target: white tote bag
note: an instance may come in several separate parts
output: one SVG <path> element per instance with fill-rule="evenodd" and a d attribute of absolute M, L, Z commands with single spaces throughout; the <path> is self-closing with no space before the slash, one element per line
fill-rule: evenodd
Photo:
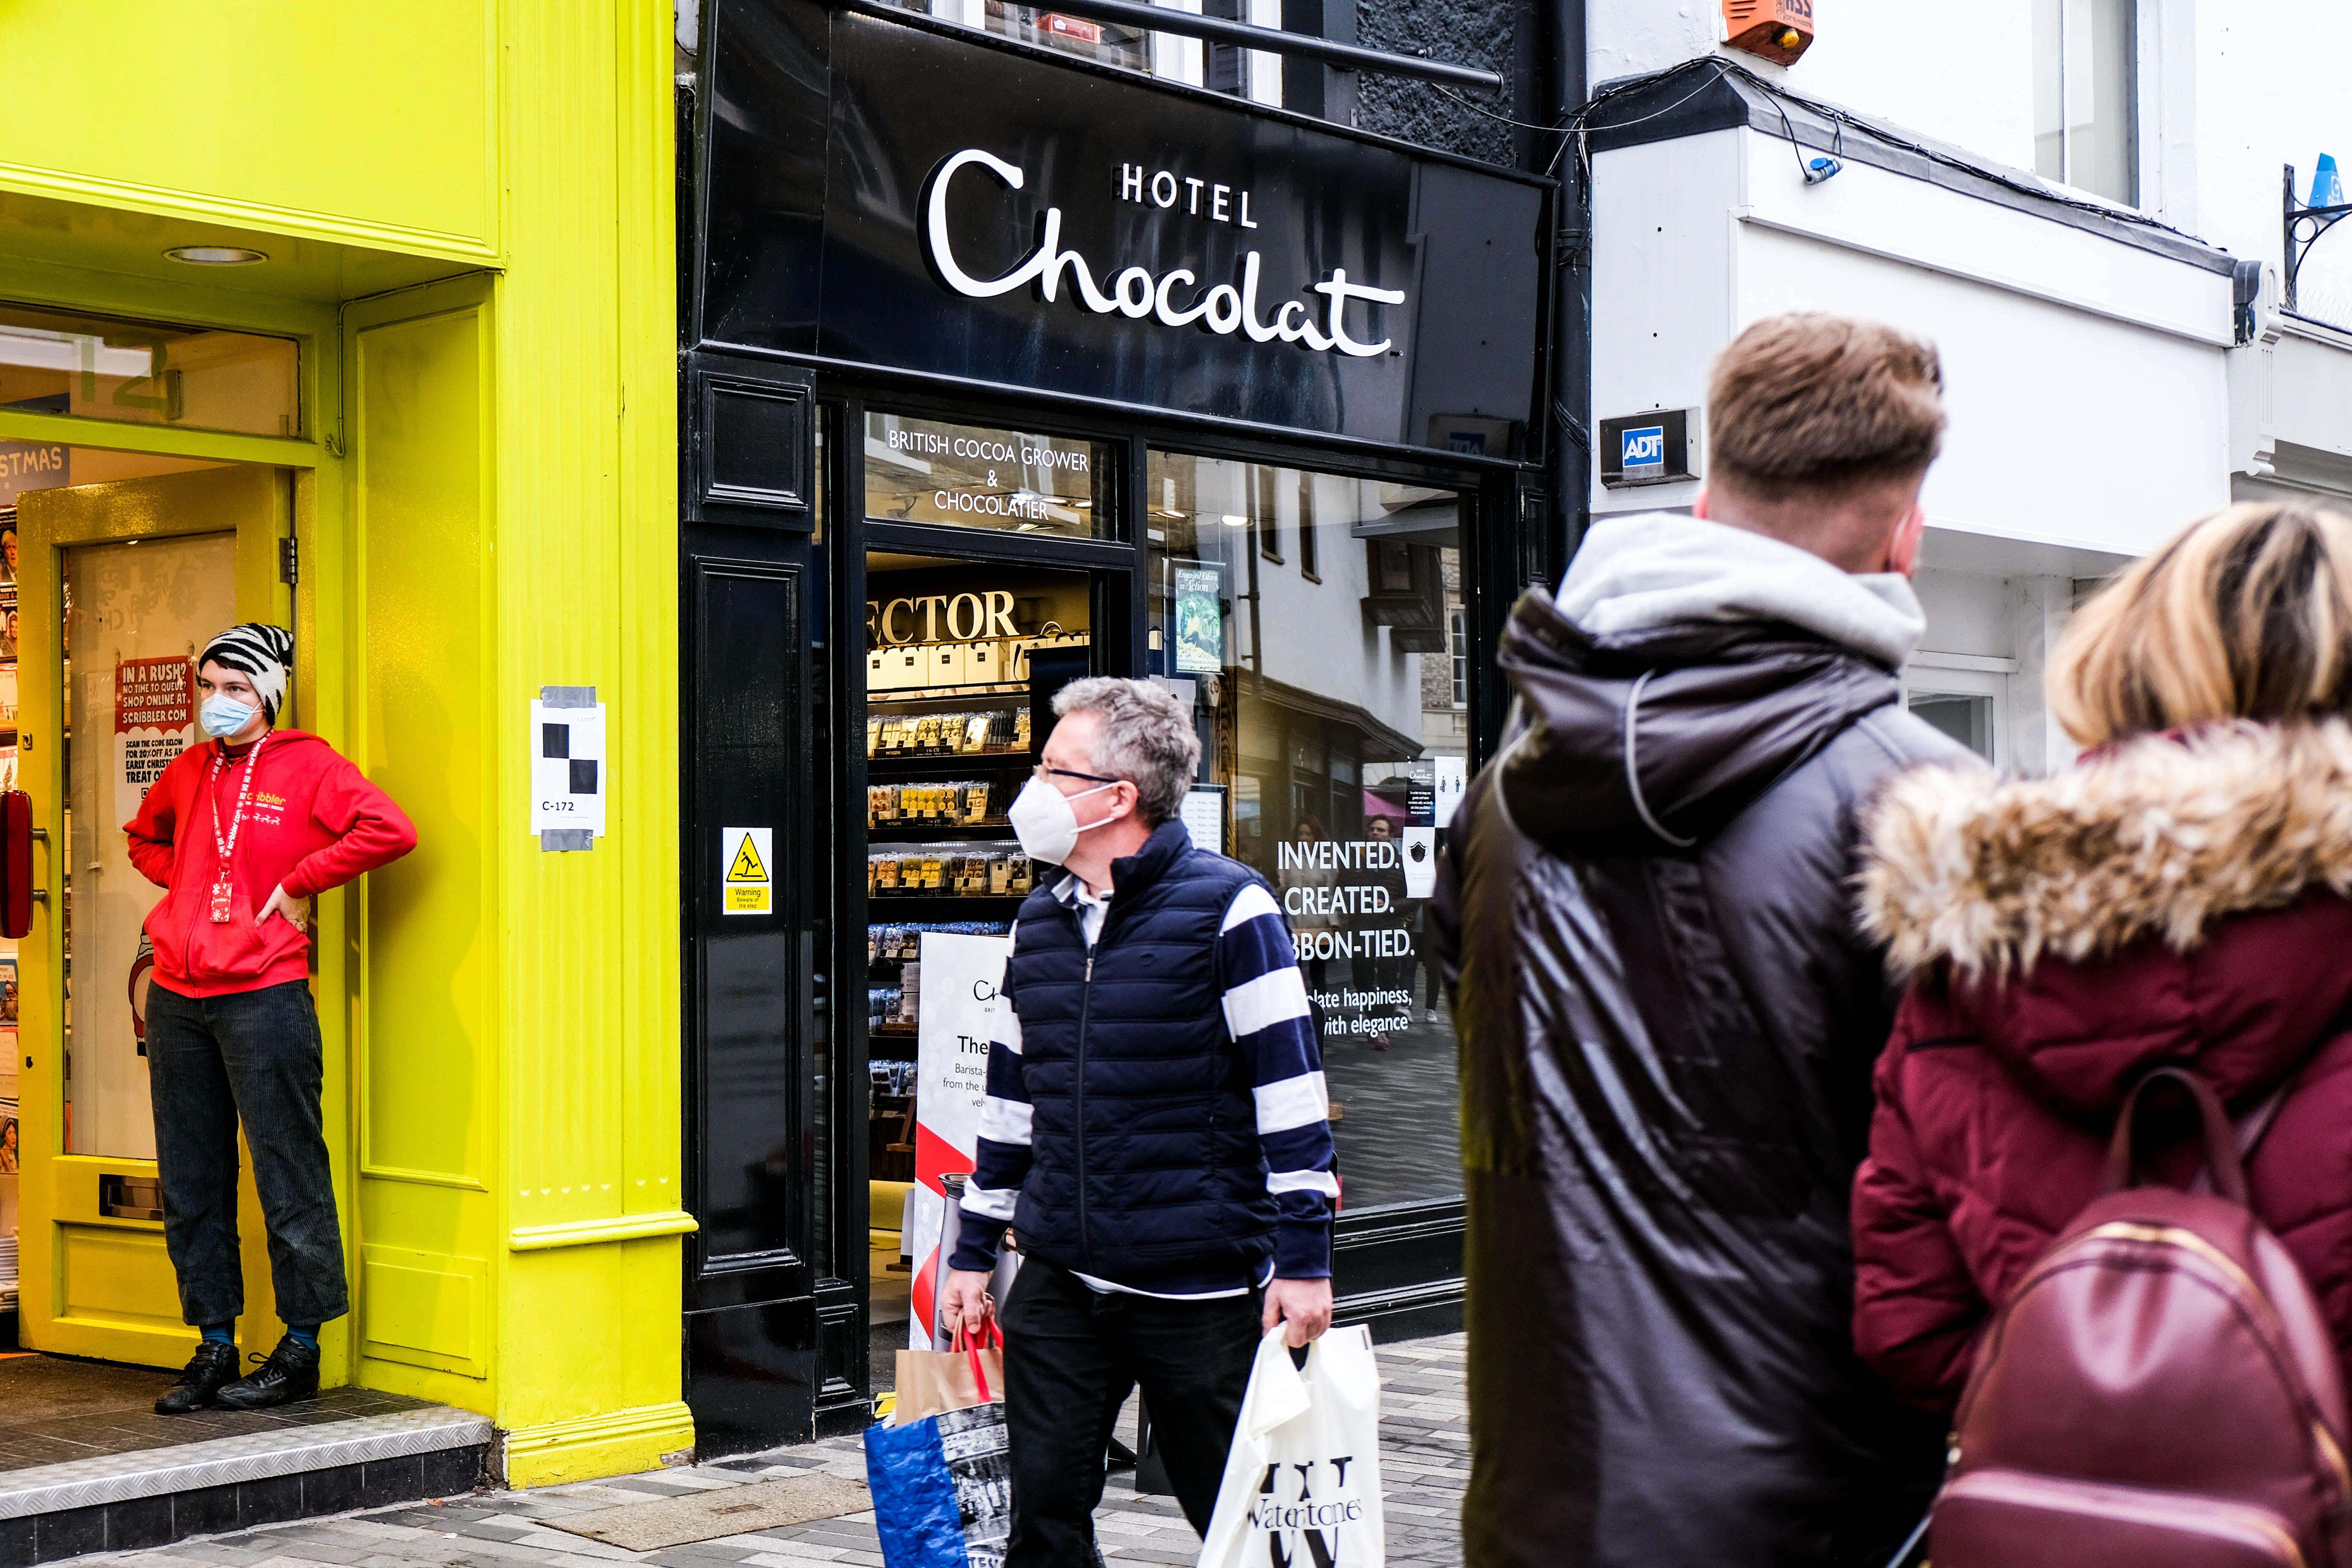
<path fill-rule="evenodd" d="M 1331 1329 L 1310 1347 L 1304 1371 L 1294 1366 L 1279 1324 L 1261 1342 L 1234 1436 L 1213 1520 L 1199 1561 L 1200 1568 L 1381 1568 L 1384 1563 L 1383 1506 L 1378 1441 L 1380 1381 L 1368 1327 Z"/>

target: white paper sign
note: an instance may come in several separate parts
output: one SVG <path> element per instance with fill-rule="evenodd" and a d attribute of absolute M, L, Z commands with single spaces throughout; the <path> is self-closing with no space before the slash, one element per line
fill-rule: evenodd
<path fill-rule="evenodd" d="M 1429 827 L 1406 827 L 1399 850 L 1402 864 L 1405 899 L 1424 900 L 1433 897 L 1435 889 L 1435 829 Z"/>
<path fill-rule="evenodd" d="M 1466 757 L 1440 755 L 1434 758 L 1435 806 L 1434 811 L 1434 826 L 1442 829 L 1448 826 L 1466 790 L 1467 776 Z"/>
<path fill-rule="evenodd" d="M 1221 855 L 1225 853 L 1224 833 L 1226 792 L 1223 785 L 1195 784 L 1189 789 L 1181 805 L 1181 817 L 1193 843 L 1201 848 Z"/>
<path fill-rule="evenodd" d="M 605 706 L 600 702 L 589 707 L 551 708 L 535 700 L 530 704 L 532 742 L 530 833 L 547 830 L 587 830 L 601 837 L 605 832 L 605 796 L 609 782 L 605 763 Z"/>
<path fill-rule="evenodd" d="M 914 1269 L 908 1348 L 930 1349 L 936 1292 L 946 1268 L 938 1248 L 945 1213 L 943 1175 L 970 1173 L 975 1161 L 981 1109 L 985 1097 L 989 1045 L 1006 961 L 1012 947 L 1011 938 L 924 932 L 921 938 L 919 999 L 916 1177 L 905 1241 Z"/>
<path fill-rule="evenodd" d="M 721 839 L 722 914 L 728 916 L 773 913 L 772 831 L 772 827 L 723 827 Z"/>

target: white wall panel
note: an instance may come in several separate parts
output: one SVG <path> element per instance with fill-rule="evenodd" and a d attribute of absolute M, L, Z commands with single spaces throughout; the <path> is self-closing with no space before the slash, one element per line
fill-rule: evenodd
<path fill-rule="evenodd" d="M 1931 336 L 1942 353 L 1951 424 L 1943 458 L 1930 475 L 1924 500 L 1937 526 L 1978 534 L 2134 554 L 2142 552 L 2189 520 L 2226 502 L 2227 401 L 2221 350 L 1993 288 L 1765 228 L 1745 226 L 1738 261 L 1742 318 L 1796 309 L 1831 309 L 1872 314 Z"/>

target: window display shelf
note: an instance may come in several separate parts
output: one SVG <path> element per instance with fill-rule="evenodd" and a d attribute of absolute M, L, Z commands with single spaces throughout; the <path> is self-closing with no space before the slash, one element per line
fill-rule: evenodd
<path fill-rule="evenodd" d="M 869 772 L 886 771 L 891 778 L 918 776 L 925 773 L 937 773 L 943 769 L 950 774 L 956 768 L 972 766 L 1025 770 L 1034 765 L 1036 754 L 1026 748 L 961 752 L 879 752 L 868 756 Z"/>
<path fill-rule="evenodd" d="M 974 837 L 999 839 L 1012 837 L 1013 831 L 1006 818 L 997 816 L 971 822 L 940 820 L 916 821 L 891 821 L 870 824 L 867 830 L 869 839 L 877 842 L 904 843 L 937 839 L 942 832 L 950 831 L 961 837 Z"/>
<path fill-rule="evenodd" d="M 1028 679 L 976 685 L 869 690 L 866 697 L 868 708 L 901 708 L 911 703 L 937 704 L 963 702 L 1001 701 L 1006 698 L 1027 698 L 1031 688 Z"/>
<path fill-rule="evenodd" d="M 990 906 L 1014 910 L 1028 895 L 1024 893 L 960 894 L 940 890 L 878 891 L 869 894 L 869 905 L 887 906 L 893 910 L 919 904 L 950 904 L 959 907 Z"/>

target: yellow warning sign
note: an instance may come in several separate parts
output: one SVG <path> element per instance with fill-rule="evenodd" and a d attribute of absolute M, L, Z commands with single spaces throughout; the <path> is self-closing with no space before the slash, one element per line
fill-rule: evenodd
<path fill-rule="evenodd" d="M 721 848 L 723 869 L 722 913 L 728 915 L 772 913 L 772 829 L 762 827 L 729 827 L 723 830 Z"/>
<path fill-rule="evenodd" d="M 770 880 L 769 874 L 748 829 L 740 844 L 727 875 L 727 880 L 731 883 L 745 882 L 766 882 Z"/>

